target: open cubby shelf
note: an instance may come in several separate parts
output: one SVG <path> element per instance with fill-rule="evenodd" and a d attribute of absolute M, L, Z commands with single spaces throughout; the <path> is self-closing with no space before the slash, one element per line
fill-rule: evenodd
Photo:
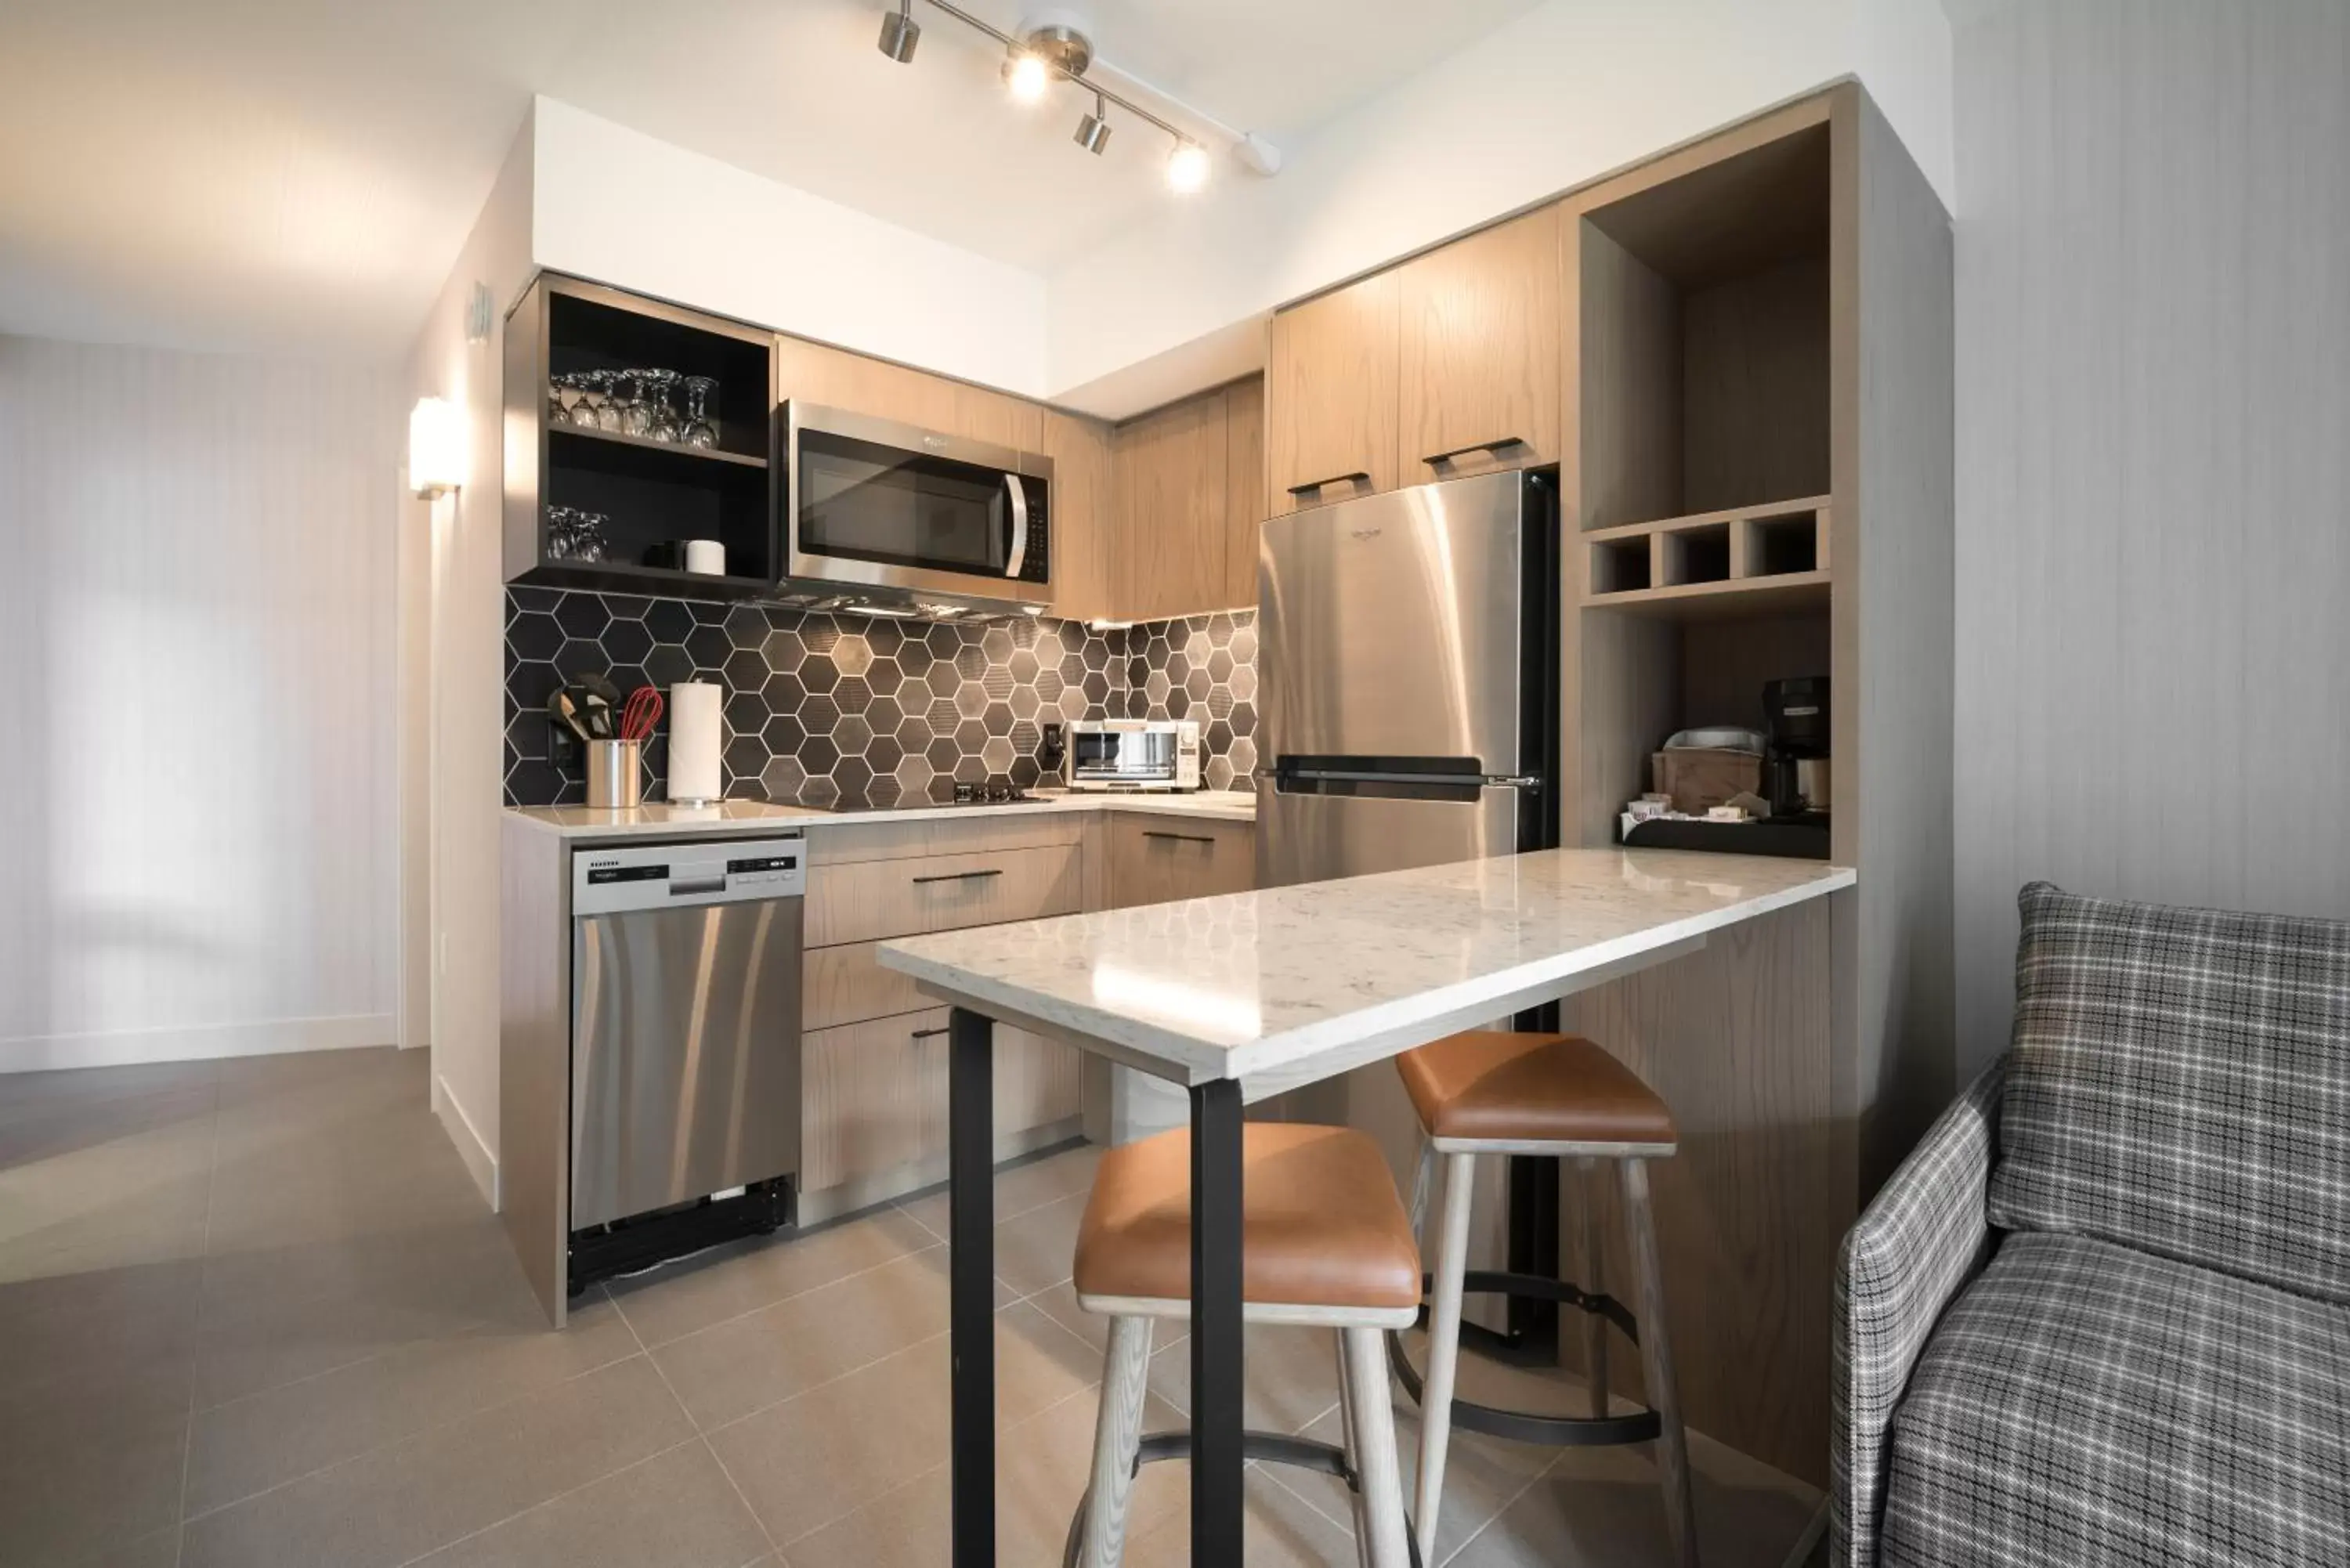
<path fill-rule="evenodd" d="M 536 439 L 519 453 L 511 444 L 504 522 L 505 572 L 510 581 L 712 598 L 771 593 L 781 567 L 770 452 L 773 430 L 773 338 L 764 332 L 560 275 L 543 274 L 509 315 L 503 395 L 510 421 L 529 421 Z M 650 367 L 714 380 L 717 443 L 706 448 L 546 421 L 550 378 L 572 371 Z M 604 561 L 549 557 L 546 512 L 553 507 L 577 508 L 606 518 Z M 657 546 L 691 540 L 716 540 L 725 549 L 726 576 L 692 574 L 649 563 Z"/>
<path fill-rule="evenodd" d="M 1829 497 L 1821 495 L 1586 532 L 1581 537 L 1588 558 L 1583 604 L 1614 607 L 1669 607 L 1673 613 L 1701 613 L 1711 605 L 1746 612 L 1793 607 L 1825 597 L 1829 580 Z"/>

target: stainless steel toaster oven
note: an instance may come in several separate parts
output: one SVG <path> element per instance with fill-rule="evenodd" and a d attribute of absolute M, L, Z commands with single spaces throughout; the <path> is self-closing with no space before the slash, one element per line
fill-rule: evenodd
<path fill-rule="evenodd" d="M 1070 724 L 1066 758 L 1066 783 L 1071 790 L 1196 790 L 1201 787 L 1200 726 L 1195 721 L 1110 720 L 1077 721 Z"/>

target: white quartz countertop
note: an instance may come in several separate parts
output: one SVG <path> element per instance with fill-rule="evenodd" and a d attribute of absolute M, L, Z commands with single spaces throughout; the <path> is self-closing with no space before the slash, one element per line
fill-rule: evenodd
<path fill-rule="evenodd" d="M 1039 793 L 1032 801 L 1021 804 L 908 806 L 865 809 L 827 809 L 763 802 L 730 801 L 702 808 L 653 803 L 629 811 L 598 811 L 581 806 L 506 808 L 509 815 L 565 837 L 582 840 L 637 836 L 680 836 L 706 834 L 754 834 L 802 827 L 811 830 L 853 823 L 899 822 L 1111 810 L 1238 822 L 1253 821 L 1256 799 L 1252 792 Z"/>
<path fill-rule="evenodd" d="M 926 992 L 1089 1045 L 1149 1071 L 1192 1084 L 1221 1077 L 1311 1080 L 1690 950 L 1713 931 L 1854 885 L 1854 872 L 1814 861 L 1681 851 L 1597 848 L 1555 850 L 1186 901 L 898 939 L 877 950 L 881 966 L 913 976 Z"/>

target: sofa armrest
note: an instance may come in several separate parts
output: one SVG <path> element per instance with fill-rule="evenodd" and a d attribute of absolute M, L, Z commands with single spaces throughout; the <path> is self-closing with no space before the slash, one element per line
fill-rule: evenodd
<path fill-rule="evenodd" d="M 1874 1568 L 1885 1483 L 1887 1428 L 1915 1363 L 1946 1307 L 1987 1260 L 1995 1241 L 1985 1216 L 1985 1190 L 1997 1145 L 1997 1118 L 2006 1064 L 2002 1055 L 1950 1106 L 1866 1210 L 1843 1242 L 1836 1278 L 1833 1332 L 1831 1563 Z"/>

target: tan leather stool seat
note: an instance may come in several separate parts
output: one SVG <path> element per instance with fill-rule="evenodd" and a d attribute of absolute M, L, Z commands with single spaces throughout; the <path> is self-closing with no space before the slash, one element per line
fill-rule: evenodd
<path fill-rule="evenodd" d="M 1334 1127 L 1251 1122 L 1243 1127 L 1243 1301 L 1253 1303 L 1379 1310 L 1416 1308 L 1421 1297 L 1421 1269 L 1412 1230 L 1378 1145 L 1363 1133 Z M 1100 1161 L 1077 1237 L 1073 1272 L 1080 1296 L 1186 1300 L 1190 1297 L 1190 1130 L 1179 1128 L 1109 1150 Z"/>
<path fill-rule="evenodd" d="M 1669 1106 L 1641 1079 L 1591 1040 L 1567 1034 L 1471 1031 L 1441 1039 L 1397 1057 L 1399 1072 L 1424 1127 L 1436 1139 L 1671 1147 L 1678 1137 Z"/>

